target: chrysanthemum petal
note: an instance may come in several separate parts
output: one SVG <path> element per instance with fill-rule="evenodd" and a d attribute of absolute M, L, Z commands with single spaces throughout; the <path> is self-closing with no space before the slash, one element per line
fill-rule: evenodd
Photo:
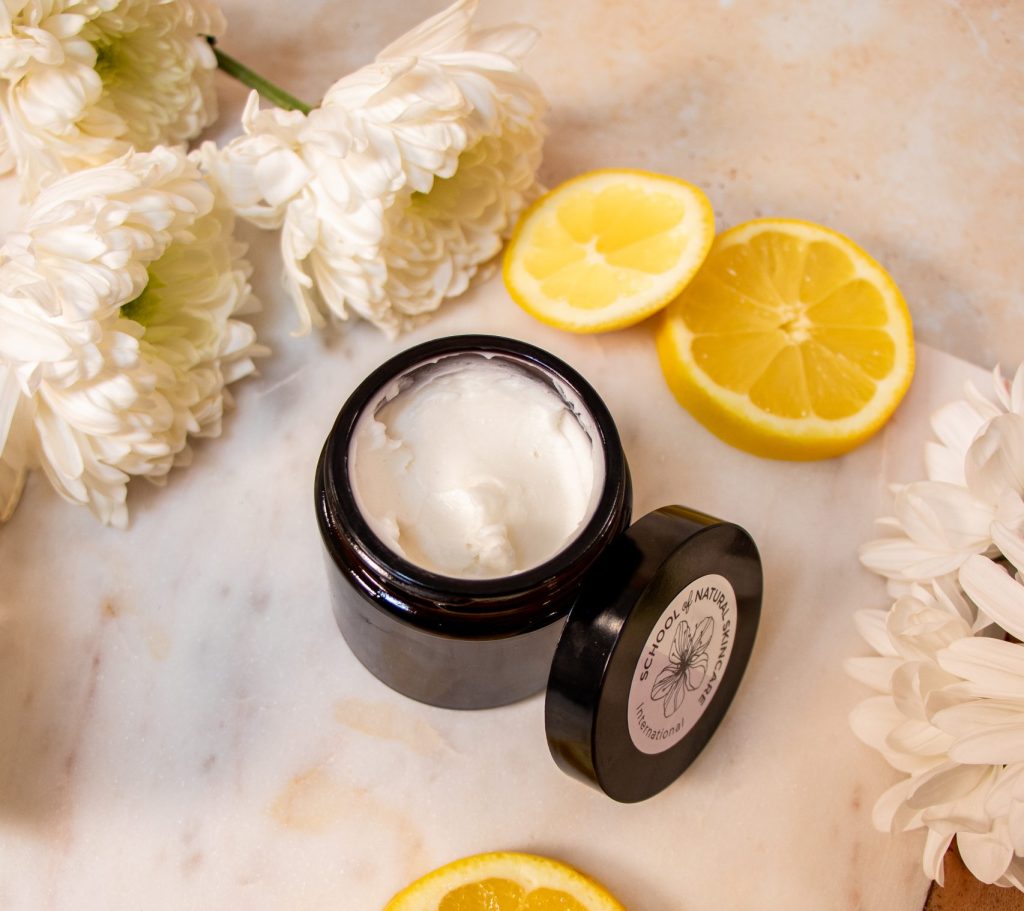
<path fill-rule="evenodd" d="M 1010 389 L 1010 401 L 1009 410 L 1018 414 L 1024 414 L 1024 362 L 1016 370 Z"/>
<path fill-rule="evenodd" d="M 940 551 L 956 551 L 969 554 L 982 552 L 989 544 L 989 526 L 992 520 L 992 506 L 987 502 L 979 499 L 970 491 L 960 486 L 939 482 L 923 481 L 905 485 L 895 497 L 895 514 L 909 537 L 924 548 Z"/>
<path fill-rule="evenodd" d="M 943 406 L 933 413 L 930 426 L 942 445 L 960 457 L 962 466 L 962 458 L 988 418 L 980 413 L 966 401 L 954 401 Z"/>
<path fill-rule="evenodd" d="M 960 832 L 957 836 L 958 849 L 965 865 L 978 880 L 984 883 L 994 883 L 1003 876 L 1013 857 L 1013 849 L 1005 830 L 1002 826 L 999 832 L 980 833 Z"/>
<path fill-rule="evenodd" d="M 922 867 L 925 875 L 941 886 L 944 884 L 944 861 L 946 853 L 953 838 L 952 834 L 944 835 L 933 830 L 929 829 L 926 839 L 922 860 Z"/>
<path fill-rule="evenodd" d="M 1024 574 L 1024 534 L 1014 531 L 1002 522 L 994 522 L 991 531 L 993 542 L 1007 559 L 1011 562 L 1018 573 Z"/>
<path fill-rule="evenodd" d="M 898 725 L 890 732 L 885 741 L 890 750 L 903 754 L 913 754 L 924 757 L 944 755 L 953 739 L 949 735 L 925 721 L 905 720 Z"/>
<path fill-rule="evenodd" d="M 892 578 L 928 580 L 934 576 L 956 571 L 965 557 L 958 552 L 945 550 L 937 551 L 923 547 L 906 537 L 877 539 L 863 544 L 859 550 L 860 561 L 868 569 L 881 575 Z"/>
<path fill-rule="evenodd" d="M 933 724 L 958 739 L 962 737 L 993 725 L 1002 725 L 1020 722 L 1024 724 L 1024 702 L 994 699 L 977 699 L 957 703 L 931 712 L 930 717 Z"/>
<path fill-rule="evenodd" d="M 1024 858 L 1015 855 L 1011 860 L 1003 876 L 996 884 L 1005 887 L 1012 887 L 1024 892 Z"/>
<path fill-rule="evenodd" d="M 988 693 L 993 698 L 1024 699 L 1024 645 L 994 639 L 973 637 L 954 642 L 936 654 L 936 660 L 944 670 L 976 685 L 980 694 Z"/>
<path fill-rule="evenodd" d="M 949 483 L 966 487 L 966 481 L 964 469 L 963 453 L 931 441 L 925 446 L 925 454 L 926 474 L 929 480 Z"/>
<path fill-rule="evenodd" d="M 905 830 L 908 822 L 905 802 L 912 785 L 912 779 L 904 778 L 888 789 L 877 799 L 872 811 L 872 820 L 874 827 L 880 831 L 894 833 Z"/>
<path fill-rule="evenodd" d="M 28 403 L 12 369 L 0 363 L 0 523 L 7 521 L 18 505 L 27 475 L 31 425 L 28 413 Z"/>
<path fill-rule="evenodd" d="M 992 400 L 979 391 L 973 381 L 970 380 L 965 383 L 964 390 L 965 398 L 968 405 L 973 408 L 987 421 L 997 416 L 1002 413 L 1000 407 L 991 401 Z"/>
<path fill-rule="evenodd" d="M 378 59 L 409 57 L 416 57 L 441 53 L 462 48 L 478 5 L 478 0 L 458 0 L 447 8 L 424 21 L 385 47 L 378 55 Z"/>
<path fill-rule="evenodd" d="M 967 483 L 973 494 L 993 504 L 997 503 L 1008 490 L 1019 494 L 1024 492 L 1024 415 L 1009 413 L 994 417 L 972 444 L 966 455 L 964 466 Z"/>
<path fill-rule="evenodd" d="M 889 636 L 887 625 L 887 610 L 865 609 L 854 612 L 853 620 L 858 632 L 868 645 L 881 655 L 894 657 L 898 654 Z"/>
<path fill-rule="evenodd" d="M 972 732 L 958 737 L 949 749 L 949 756 L 957 762 L 966 763 L 980 763 L 994 765 L 1011 762 L 1024 762 L 1024 719 L 1014 723 L 1000 724 L 990 723 Z"/>
<path fill-rule="evenodd" d="M 1024 796 L 1024 763 L 1014 763 L 1006 766 L 997 772 L 996 779 L 989 791 L 986 801 L 986 811 L 992 816 L 1006 816 L 1012 804 Z"/>
<path fill-rule="evenodd" d="M 931 590 L 936 601 L 961 618 L 967 623 L 972 625 L 972 629 L 977 630 L 975 624 L 977 612 L 975 608 L 964 595 L 957 583 L 956 578 L 952 573 L 935 577 L 931 581 Z"/>
<path fill-rule="evenodd" d="M 925 755 L 917 755 L 895 750 L 888 743 L 889 733 L 906 720 L 888 696 L 876 696 L 862 701 L 850 712 L 849 719 L 851 728 L 856 736 L 866 744 L 880 752 L 889 764 L 901 771 L 914 773 L 927 768 L 934 764 L 934 759 Z"/>
<path fill-rule="evenodd" d="M 1005 571 L 991 560 L 980 556 L 973 556 L 966 561 L 959 571 L 959 580 L 965 591 L 992 620 L 1017 639 L 1024 639 L 1024 585 L 1016 581 Z"/>
<path fill-rule="evenodd" d="M 915 778 L 907 797 L 908 806 L 915 809 L 922 810 L 940 805 L 951 804 L 969 795 L 989 777 L 989 771 L 986 767 L 966 766 L 953 762 L 945 761 Z"/>
<path fill-rule="evenodd" d="M 861 683 L 881 693 L 890 693 L 892 673 L 903 664 L 903 659 L 896 657 L 870 657 L 847 658 L 844 664 L 844 669 L 849 676 Z"/>
<path fill-rule="evenodd" d="M 971 628 L 961 617 L 939 605 L 931 598 L 925 601 L 913 595 L 898 598 L 887 616 L 886 623 L 890 638 L 900 655 L 912 662 L 932 662 L 937 650 L 971 634 Z"/>

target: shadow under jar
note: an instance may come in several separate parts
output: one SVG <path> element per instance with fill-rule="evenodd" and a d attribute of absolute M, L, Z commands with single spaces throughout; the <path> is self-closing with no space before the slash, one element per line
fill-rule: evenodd
<path fill-rule="evenodd" d="M 315 484 L 316 511 L 327 554 L 332 605 L 340 629 L 351 650 L 367 669 L 391 688 L 421 702 L 448 708 L 481 709 L 518 701 L 545 688 L 564 621 L 595 565 L 630 525 L 632 506 L 631 477 L 613 419 L 594 389 L 571 367 L 542 349 L 514 340 L 489 336 L 458 336 L 425 343 L 397 355 L 370 374 L 345 403 L 321 453 Z M 593 472 L 585 513 L 553 553 L 533 565 L 504 574 L 469 577 L 435 571 L 402 550 L 400 527 L 384 527 L 367 512 L 354 467 L 358 457 L 355 441 L 367 432 L 366 425 L 399 399 L 456 372 L 499 367 L 517 382 L 558 402 L 577 439 L 586 439 L 591 460 L 580 470 Z M 435 432 L 457 440 L 453 428 L 440 425 Z M 513 420 L 511 415 L 494 415 L 495 420 Z M 419 529 L 428 538 L 430 527 Z"/>

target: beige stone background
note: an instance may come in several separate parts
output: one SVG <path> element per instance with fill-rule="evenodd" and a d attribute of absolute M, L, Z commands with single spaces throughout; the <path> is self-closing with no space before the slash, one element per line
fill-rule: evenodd
<path fill-rule="evenodd" d="M 364 325 L 330 338 L 289 339 L 295 320 L 281 292 L 274 239 L 247 227 L 265 310 L 259 325 L 276 352 L 240 389 L 224 434 L 166 489 L 134 488 L 132 531 L 100 530 L 89 515 L 60 503 L 38 476 L 0 540 L 4 681 L 0 693 L 0 909 L 69 911 L 205 908 L 374 910 L 350 895 L 382 895 L 445 859 L 501 843 L 562 857 L 607 880 L 634 911 L 902 910 L 925 900 L 915 842 L 873 832 L 868 812 L 888 770 L 848 732 L 844 713 L 864 693 L 836 669 L 855 647 L 848 603 L 864 581 L 852 551 L 867 535 L 886 481 L 916 475 L 925 416 L 975 371 L 927 350 L 907 402 L 881 436 L 845 459 L 800 466 L 754 460 L 709 437 L 672 403 L 650 352 L 649 326 L 586 340 L 547 330 L 514 308 L 496 278 L 445 309 L 423 332 L 442 334 L 484 328 L 528 339 L 566 357 L 593 381 L 617 417 L 644 507 L 682 501 L 743 522 L 765 545 L 773 591 L 745 691 L 702 760 L 660 801 L 623 809 L 568 783 L 546 757 L 538 699 L 469 719 L 392 699 L 348 655 L 328 612 L 309 487 L 316 456 L 340 400 L 395 347 Z M 544 33 L 529 63 L 552 103 L 543 178 L 549 185 L 594 166 L 637 166 L 681 175 L 708 191 L 721 229 L 769 213 L 813 219 L 851 235 L 889 268 L 908 299 L 921 341 L 981 364 L 1024 359 L 1024 279 L 1018 264 L 1024 211 L 1024 3 L 932 0 L 641 0 L 482 0 L 481 21 L 526 20 Z M 231 27 L 222 47 L 309 101 L 444 0 L 222 0 Z M 975 884 L 948 858 L 948 886 L 931 894 L 932 911 L 1024 908 L 1024 896 Z M 223 118 L 214 135 L 230 135 L 246 91 L 222 77 Z M 481 771 L 502 769 L 503 801 L 487 813 L 494 783 Z M 639 863 L 650 832 L 661 875 Z M 683 881 L 692 893 L 682 902 L 669 890 Z"/>
<path fill-rule="evenodd" d="M 552 102 L 542 178 L 551 185 L 591 167 L 635 166 L 673 173 L 700 185 L 712 200 L 720 229 L 764 214 L 819 221 L 854 238 L 888 268 L 907 297 L 921 341 L 978 363 L 1016 365 L 1024 356 L 1024 270 L 1021 266 L 1024 216 L 1024 4 L 1016 0 L 619 0 L 482 0 L 480 18 L 485 24 L 513 19 L 535 25 L 542 33 L 529 67 Z M 230 0 L 224 4 L 231 27 L 222 47 L 251 62 L 299 96 L 314 102 L 334 78 L 366 62 L 393 37 L 443 5 L 435 0 L 355 0 L 294 4 L 271 0 Z M 226 85 L 228 105 L 243 98 L 240 89 Z"/>
<path fill-rule="evenodd" d="M 590 167 L 635 166 L 676 174 L 701 186 L 711 197 L 719 229 L 764 215 L 799 217 L 823 223 L 852 237 L 883 263 L 906 295 L 919 340 L 982 365 L 1016 366 L 1024 355 L 1024 2 L 1016 0 L 757 0 L 482 0 L 480 19 L 492 23 L 514 19 L 535 25 L 543 33 L 529 65 L 552 103 L 542 180 L 552 185 Z M 224 2 L 233 29 L 222 44 L 310 102 L 315 101 L 335 77 L 366 62 L 386 42 L 441 6 L 432 0 L 359 0 L 286 4 L 278 0 Z M 933 911 L 1024 909 L 1024 898 L 1012 891 L 979 887 L 952 855 L 947 862 L 948 888 L 932 890 L 927 907 Z M 245 95 L 237 86 L 222 86 L 228 105 L 239 105 Z"/>

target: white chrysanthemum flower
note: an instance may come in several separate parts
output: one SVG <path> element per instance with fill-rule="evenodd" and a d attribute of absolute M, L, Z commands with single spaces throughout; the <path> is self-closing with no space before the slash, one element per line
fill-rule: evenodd
<path fill-rule="evenodd" d="M 190 462 L 189 437 L 218 435 L 228 393 L 224 386 L 254 371 L 252 357 L 260 352 L 251 326 L 232 317 L 254 309 L 243 246 L 232 238 L 234 216 L 183 151 L 161 147 L 63 177 L 43 190 L 29 211 L 22 232 L 11 236 L 0 252 L 0 511 L 11 512 L 26 468 L 38 463 L 62 497 L 89 506 L 103 522 L 122 526 L 127 522 L 126 482 L 136 474 L 161 483 L 172 466 Z"/>
<path fill-rule="evenodd" d="M 858 705 L 849 718 L 856 734 L 907 775 L 880 798 L 873 814 L 877 827 L 894 832 L 925 828 L 924 871 L 941 883 L 943 857 L 954 836 L 964 862 L 979 880 L 1024 889 L 1024 645 L 978 635 L 983 630 L 1024 637 L 1024 366 L 1010 384 L 995 373 L 996 401 L 989 401 L 969 387 L 966 401 L 952 403 L 936 412 L 931 423 L 941 443 L 928 444 L 929 480 L 897 488 L 895 517 L 883 521 L 904 535 L 872 542 L 861 551 L 864 564 L 888 578 L 897 599 L 888 611 L 863 611 L 857 617 L 858 627 L 877 655 L 847 661 L 847 672 L 881 694 Z"/>
<path fill-rule="evenodd" d="M 861 561 L 870 569 L 891 579 L 910 581 L 929 580 L 954 574 L 970 556 L 996 552 L 991 532 L 995 523 L 1014 530 L 1024 526 L 1024 366 L 1020 367 L 1011 385 L 996 371 L 994 379 L 996 401 L 985 399 L 970 385 L 967 389 L 967 399 L 946 405 L 933 415 L 932 426 L 941 443 L 928 442 L 926 451 L 929 479 L 896 488 L 895 515 L 879 521 L 884 525 L 903 533 L 869 542 L 861 548 Z"/>
<path fill-rule="evenodd" d="M 1011 635 L 1020 640 L 1024 640 L 1024 584 L 1020 580 L 1020 572 L 1024 571 L 1024 537 L 999 524 L 996 528 L 998 537 L 1007 549 L 1004 553 L 1006 561 L 1015 566 L 1018 572 L 1018 578 L 1014 579 L 1011 574 L 990 559 L 980 556 L 974 556 L 965 561 L 959 572 L 959 581 L 964 591 L 985 615 Z"/>
<path fill-rule="evenodd" d="M 374 63 L 338 81 L 310 114 L 260 109 L 254 93 L 242 117 L 245 134 L 221 149 L 205 144 L 201 159 L 239 213 L 262 227 L 281 228 L 286 283 L 298 309 L 303 332 L 330 313 L 343 320 L 353 311 L 393 336 L 438 308 L 443 300 L 462 293 L 481 265 L 496 255 L 522 210 L 538 192 L 535 175 L 541 159 L 543 98 L 536 84 L 522 71 L 522 60 L 535 38 L 533 30 L 513 25 L 479 31 L 471 26 L 476 0 L 461 0 L 384 49 Z"/>
<path fill-rule="evenodd" d="M 159 144 L 176 144 L 194 137 L 217 117 L 213 78 L 217 60 L 205 36 L 220 36 L 224 30 L 224 17 L 209 0 L 5 0 L 0 10 L 0 78 L 6 81 L 0 107 L 10 149 L 23 186 L 33 194 L 45 177 L 109 161 L 131 148 L 150 149 Z"/>
<path fill-rule="evenodd" d="M 1004 782 L 1005 763 L 1024 762 L 1024 646 L 973 636 L 969 623 L 918 586 L 915 595 L 899 599 L 890 611 L 863 611 L 857 617 L 859 628 L 878 656 L 848 660 L 847 669 L 852 676 L 883 694 L 864 701 L 851 712 L 850 723 L 858 737 L 881 753 L 889 764 L 908 775 L 878 798 L 872 817 L 879 830 L 897 832 L 926 829 L 923 863 L 925 874 L 942 883 L 944 854 L 955 836 L 965 864 L 981 881 L 1019 887 L 1024 864 L 1015 845 L 1023 831 L 1021 821 L 994 810 L 1017 805 L 1015 782 Z"/>

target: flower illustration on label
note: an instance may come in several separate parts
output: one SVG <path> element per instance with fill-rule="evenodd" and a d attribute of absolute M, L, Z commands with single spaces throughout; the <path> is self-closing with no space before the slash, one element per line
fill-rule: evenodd
<path fill-rule="evenodd" d="M 651 690 L 651 700 L 662 701 L 665 718 L 672 717 L 684 703 L 686 692 L 695 690 L 703 684 L 708 666 L 708 647 L 714 633 L 714 620 L 710 617 L 704 617 L 691 632 L 689 624 L 685 620 L 678 626 L 672 642 L 668 664 L 658 675 Z"/>
<path fill-rule="evenodd" d="M 653 756 L 677 745 L 698 723 L 714 699 L 725 677 L 736 635 L 737 621 L 735 592 L 729 579 L 712 572 L 695 579 L 678 593 L 657 617 L 637 658 L 627 702 L 627 724 L 632 743 L 641 752 Z"/>

